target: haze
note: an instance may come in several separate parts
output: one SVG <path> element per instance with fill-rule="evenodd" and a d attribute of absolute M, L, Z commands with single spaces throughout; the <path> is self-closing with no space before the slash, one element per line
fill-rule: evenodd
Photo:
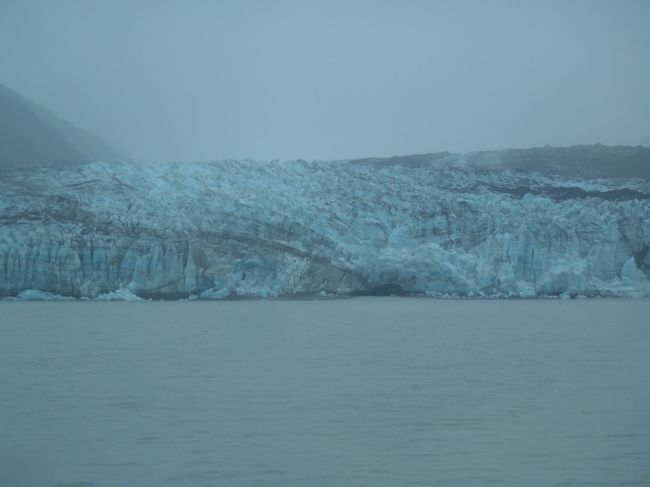
<path fill-rule="evenodd" d="M 136 160 L 209 160 L 219 158 L 334 159 L 414 153 L 596 143 L 650 145 L 650 1 L 443 2 L 405 1 L 224 1 L 220 2 L 44 1 L 4 1 L 0 1 L 0 81 L 72 122 L 99 135 Z"/>

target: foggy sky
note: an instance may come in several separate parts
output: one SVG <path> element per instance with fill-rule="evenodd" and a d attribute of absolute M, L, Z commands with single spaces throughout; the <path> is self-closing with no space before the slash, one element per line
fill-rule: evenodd
<path fill-rule="evenodd" d="M 443 151 L 462 152 L 471 150 L 590 143 L 650 145 L 650 2 L 646 1 L 372 1 L 128 1 L 114 0 L 44 1 L 0 0 L 0 82 L 78 125 L 103 137 L 136 160 L 209 160 L 219 158 L 334 159 Z"/>

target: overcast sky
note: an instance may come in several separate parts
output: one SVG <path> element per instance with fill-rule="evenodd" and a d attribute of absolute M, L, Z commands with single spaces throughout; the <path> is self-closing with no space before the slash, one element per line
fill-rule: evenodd
<path fill-rule="evenodd" d="M 0 0 L 0 82 L 113 143 L 135 160 L 207 160 L 219 158 L 295 159 L 328 159 L 433 152 L 591 143 L 650 145 L 650 1 L 446 1 L 243 1 L 91 1 L 58 1 Z"/>

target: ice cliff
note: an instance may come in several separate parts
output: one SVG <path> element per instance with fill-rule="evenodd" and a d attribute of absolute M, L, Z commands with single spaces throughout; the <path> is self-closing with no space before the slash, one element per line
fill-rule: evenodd
<path fill-rule="evenodd" d="M 95 163 L 73 167 L 41 167 L 0 172 L 0 296 L 15 296 L 32 289 L 77 298 L 128 292 L 146 298 L 224 297 L 359 294 L 420 294 L 438 296 L 646 295 L 650 293 L 650 181 L 640 177 L 588 179 L 473 162 L 467 158 L 445 154 L 424 161 L 370 160 L 327 162 L 288 161 L 284 162 L 224 161 L 208 163 Z"/>

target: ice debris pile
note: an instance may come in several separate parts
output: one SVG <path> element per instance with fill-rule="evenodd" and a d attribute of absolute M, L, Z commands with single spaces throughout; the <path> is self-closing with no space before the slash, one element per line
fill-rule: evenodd
<path fill-rule="evenodd" d="M 650 181 L 642 178 L 585 179 L 531 171 L 435 162 L 427 164 L 383 163 L 370 161 L 294 162 L 223 161 L 206 163 L 99 163 L 63 168 L 44 167 L 0 173 L 0 296 L 33 299 L 49 295 L 109 299 L 215 299 L 247 297 L 413 294 L 436 296 L 537 297 L 542 296 L 638 296 L 650 294 Z"/>

